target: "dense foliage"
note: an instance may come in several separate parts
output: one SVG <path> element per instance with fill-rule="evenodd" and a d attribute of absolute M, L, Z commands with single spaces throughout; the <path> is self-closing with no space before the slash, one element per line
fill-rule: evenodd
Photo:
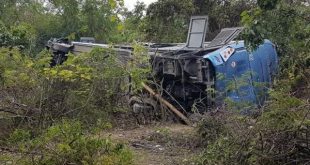
<path fill-rule="evenodd" d="M 0 2 L 0 9 L 1 31 L 6 29 L 7 32 L 17 31 L 16 35 L 20 35 L 19 41 L 14 44 L 21 44 L 31 46 L 31 50 L 38 52 L 42 49 L 47 40 L 54 37 L 67 37 L 72 40 L 79 40 L 80 37 L 94 37 L 99 42 L 107 43 L 140 41 L 149 42 L 185 42 L 188 26 L 189 19 L 191 15 L 209 15 L 209 31 L 207 36 L 207 40 L 211 40 L 219 31 L 220 29 L 225 27 L 240 26 L 240 14 L 245 10 L 249 9 L 254 5 L 254 1 L 236 0 L 231 1 L 213 0 L 190 0 L 192 1 L 160 0 L 151 4 L 147 8 L 143 2 L 137 2 L 134 10 L 130 11 L 124 7 L 122 0 L 106 0 L 102 1 L 94 0 L 70 0 L 66 1 L 60 0 L 44 0 L 40 1 L 32 0 L 25 1 L 21 0 L 17 0 L 11 1 L 5 0 Z"/>
<path fill-rule="evenodd" d="M 240 14 L 245 10 L 249 9 L 254 6 L 254 1 L 236 0 L 231 1 L 215 0 L 194 0 L 190 1 L 184 0 L 180 1 L 176 0 L 159 0 L 148 7 L 146 11 L 145 21 L 144 25 L 144 29 L 146 34 L 146 38 L 148 41 L 163 42 L 185 42 L 186 40 L 189 21 L 190 16 L 195 15 L 209 15 L 209 27 L 206 39 L 211 41 L 215 36 L 222 28 L 229 27 L 233 27 L 240 26 Z"/>
<path fill-rule="evenodd" d="M 15 0 L 13 1 L 5 0 L 0 2 L 0 19 L 8 29 L 14 28 L 22 25 L 27 27 L 31 27 L 32 37 L 34 37 L 33 43 L 40 47 L 37 51 L 41 50 L 48 39 L 55 37 L 68 37 L 71 39 L 77 39 L 82 36 L 86 36 L 95 37 L 98 41 L 105 42 L 110 42 L 115 41 L 114 36 L 119 33 L 121 23 L 118 14 L 122 9 L 123 3 L 121 0 L 112 0 L 106 1 L 88 0 L 84 1 L 78 0 L 70 0 L 66 1 L 60 0 L 46 0 L 42 1 L 30 0 L 26 1 L 22 0 Z M 20 38 L 25 42 L 30 39 L 28 37 Z"/>
<path fill-rule="evenodd" d="M 102 137 L 98 138 L 92 137 L 104 129 L 109 128 L 111 124 L 110 116 L 117 112 L 125 111 L 126 107 L 124 95 L 128 86 L 126 77 L 129 73 L 125 70 L 116 57 L 114 51 L 110 49 L 95 49 L 91 52 L 77 56 L 70 54 L 66 62 L 62 65 L 50 67 L 51 55 L 48 51 L 42 51 L 36 58 L 32 58 L 21 53 L 17 47 L 10 47 L 6 48 L 0 48 L 0 65 L 1 71 L 0 76 L 1 88 L 0 86 L 1 95 L 0 102 L 1 128 L 0 139 L 1 151 L 18 154 L 18 155 L 5 154 L 0 156 L 0 161 L 9 162 L 13 162 L 16 164 L 69 164 L 73 163 L 82 164 L 93 164 L 105 162 L 105 164 L 130 164 L 132 160 L 131 152 L 121 144 L 116 144 L 109 140 Z M 56 124 L 64 120 L 67 120 L 64 123 Z"/>
<path fill-rule="evenodd" d="M 197 164 L 272 164 L 306 164 L 310 161 L 308 156 L 310 151 L 308 146 L 310 142 L 309 136 L 310 128 L 310 122 L 309 111 L 310 105 L 305 101 L 280 92 L 271 92 L 271 101 L 264 107 L 264 111 L 259 117 L 247 116 L 241 116 L 229 110 L 214 112 L 208 115 L 200 124 L 198 132 L 205 146 L 205 150 L 197 160 Z"/>
<path fill-rule="evenodd" d="M 123 144 L 117 143 L 113 143 L 109 138 L 99 137 L 92 137 L 86 134 L 87 132 L 83 131 L 83 128 L 80 122 L 74 121 L 63 121 L 50 127 L 42 134 L 35 138 L 31 138 L 31 132 L 23 130 L 15 130 L 8 139 L 8 144 L 18 148 L 10 149 L 11 152 L 22 153 L 18 156 L 4 155 L 0 160 L 3 162 L 11 162 L 11 164 L 20 164 L 24 165 L 37 164 L 85 164 L 128 165 L 133 164 L 131 152 Z"/>
<path fill-rule="evenodd" d="M 77 56 L 69 55 L 67 61 L 62 65 L 51 68 L 49 64 L 52 56 L 46 51 L 41 52 L 38 58 L 33 59 L 23 55 L 15 48 L 1 48 L 1 61 L 0 65 L 2 69 L 1 76 L 2 87 L 0 88 L 3 94 L 1 100 L 1 105 L 8 108 L 12 107 L 12 114 L 31 117 L 35 113 L 40 116 L 37 121 L 35 117 L 30 122 L 35 122 L 36 127 L 43 127 L 58 118 L 69 116 L 81 117 L 84 121 L 93 122 L 96 115 L 98 118 L 106 113 L 116 111 L 118 107 L 113 106 L 121 102 L 121 94 L 124 89 L 119 88 L 120 83 L 119 79 L 122 79 L 126 73 L 124 69 L 122 69 L 114 55 L 114 51 L 107 49 L 95 49 L 90 53 Z M 15 112 L 14 105 L 20 106 L 21 113 Z M 114 82 L 119 80 L 119 84 Z"/>
<path fill-rule="evenodd" d="M 286 75 L 282 75 L 290 78 L 290 80 L 295 80 L 297 81 L 308 76 L 309 73 L 310 57 L 309 49 L 310 45 L 309 41 L 310 37 L 310 12 L 309 3 L 307 6 L 306 1 L 288 1 L 284 0 L 280 1 L 275 1 L 261 0 L 259 3 L 259 7 L 251 9 L 242 13 L 242 22 L 246 28 L 244 36 L 250 48 L 254 48 L 267 38 L 273 41 L 277 45 L 282 65 L 280 68 L 282 69 L 282 74 L 288 74 Z M 303 79 L 308 83 L 310 82 L 307 79 Z"/>

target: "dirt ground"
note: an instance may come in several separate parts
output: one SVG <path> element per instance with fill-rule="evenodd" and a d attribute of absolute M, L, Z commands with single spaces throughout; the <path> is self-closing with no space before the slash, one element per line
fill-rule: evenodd
<path fill-rule="evenodd" d="M 117 128 L 104 133 L 109 136 L 113 140 L 127 144 L 131 148 L 134 153 L 135 164 L 140 165 L 183 165 L 193 164 L 193 157 L 200 152 L 197 142 L 195 134 L 195 128 L 181 124 L 156 124 L 154 125 L 142 126 L 138 126 L 135 128 L 127 129 L 123 129 Z"/>

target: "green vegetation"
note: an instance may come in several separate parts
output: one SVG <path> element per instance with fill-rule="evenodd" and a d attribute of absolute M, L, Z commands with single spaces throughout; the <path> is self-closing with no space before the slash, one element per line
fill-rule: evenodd
<path fill-rule="evenodd" d="M 121 95 L 125 89 L 120 88 L 124 76 L 128 74 L 119 64 L 114 51 L 110 49 L 95 49 L 90 53 L 79 55 L 80 56 L 69 55 L 67 61 L 62 65 L 51 68 L 49 64 L 51 57 L 48 51 L 43 51 L 35 58 L 31 58 L 21 53 L 18 48 L 0 48 L 1 87 L 0 89 L 2 93 L 0 103 L 1 123 L 1 132 L 0 143 L 3 148 L 11 153 L 20 153 L 17 155 L 1 155 L 0 162 L 14 162 L 14 164 L 94 164 L 102 163 L 107 164 L 132 164 L 132 153 L 122 144 L 117 144 L 106 138 L 97 137 L 100 131 L 111 127 L 109 116 L 114 113 L 124 111 L 126 105 L 121 103 L 123 99 Z"/>
<path fill-rule="evenodd" d="M 190 15 L 209 15 L 209 28 L 206 40 L 212 39 L 222 28 L 236 26 L 245 26 L 243 36 L 249 49 L 253 50 L 265 39 L 270 39 L 277 47 L 280 59 L 280 73 L 273 83 L 274 88 L 270 93 L 270 100 L 252 116 L 242 116 L 234 112 L 229 106 L 223 111 L 211 112 L 198 126 L 199 140 L 205 151 L 195 158 L 197 164 L 309 164 L 310 126 L 309 100 L 310 92 L 310 14 L 309 1 L 305 0 L 294 1 L 288 0 L 230 0 L 159 0 L 147 7 L 139 1 L 132 12 L 124 7 L 122 0 L 107 0 L 103 1 L 93 0 L 0 0 L 0 150 L 6 152 L 0 155 L 0 163 L 8 162 L 18 164 L 134 164 L 134 158 L 127 146 L 101 135 L 102 130 L 111 128 L 114 115 L 126 111 L 126 101 L 123 96 L 129 87 L 126 77 L 131 74 L 133 82 L 132 87 L 140 91 L 141 82 L 145 81 L 150 68 L 147 64 L 149 59 L 144 55 L 147 51 L 137 42 L 185 42 Z M 65 64 L 50 68 L 51 54 L 43 48 L 50 38 L 65 37 L 75 41 L 84 36 L 95 37 L 98 43 L 135 43 L 134 59 L 127 66 L 121 65 L 112 49 L 95 49 L 91 52 L 77 56 L 70 54 Z M 172 140 L 166 130 L 159 130 L 158 140 Z"/>
<path fill-rule="evenodd" d="M 122 97 L 114 94 L 123 90 L 119 88 L 119 84 L 114 82 L 121 79 L 126 75 L 125 70 L 118 64 L 118 60 L 114 57 L 115 52 L 109 49 L 95 49 L 90 53 L 77 56 L 69 55 L 67 61 L 62 65 L 51 68 L 49 64 L 51 56 L 47 51 L 43 51 L 34 59 L 20 53 L 17 48 L 1 48 L 1 67 L 3 71 L 1 74 L 1 90 L 6 93 L 1 100 L 3 106 L 12 108 L 11 113 L 22 117 L 28 113 L 31 117 L 36 114 L 40 116 L 37 122 L 34 118 L 31 121 L 36 123 L 36 127 L 46 127 L 54 120 L 64 117 L 71 116 L 79 117 L 86 122 L 95 122 L 94 117 L 100 118 L 109 112 L 117 111 L 118 107 L 111 105 Z M 12 103 L 20 107 L 20 113 L 16 112 Z"/>
<path fill-rule="evenodd" d="M 15 130 L 8 139 L 9 145 L 18 147 L 15 152 L 19 152 L 24 155 L 11 157 L 7 156 L 2 156 L 2 161 L 10 161 L 15 164 L 26 164 L 24 165 L 36 164 L 108 164 L 127 165 L 132 164 L 132 153 L 122 144 L 115 144 L 109 138 L 94 137 L 88 136 L 84 130 L 80 122 L 72 121 L 63 121 L 50 127 L 39 136 L 35 138 L 31 138 L 31 134 L 29 131 L 21 130 Z"/>
<path fill-rule="evenodd" d="M 310 13 L 309 4 L 307 5 L 303 1 L 293 2 L 284 0 L 278 1 L 261 0 L 259 4 L 260 6 L 244 12 L 242 14 L 242 22 L 246 28 L 244 36 L 250 48 L 254 48 L 265 39 L 267 38 L 273 41 L 278 47 L 281 63 L 281 78 L 288 79 L 287 83 L 294 84 L 301 84 L 299 83 L 309 84 L 309 71 L 310 55 L 309 50 L 310 44 L 309 40 L 310 36 L 309 13 Z"/>
<path fill-rule="evenodd" d="M 205 147 L 205 150 L 197 160 L 197 164 L 284 164 L 288 163 L 301 164 L 305 164 L 309 161 L 308 157 L 309 153 L 309 149 L 306 145 L 310 143 L 307 135 L 309 131 L 310 122 L 309 117 L 309 104 L 302 100 L 289 95 L 285 95 L 279 92 L 272 92 L 271 94 L 272 100 L 264 108 L 262 114 L 258 117 L 241 116 L 232 112 L 219 112 L 211 114 L 202 121 L 199 127 L 198 132 L 202 140 Z"/>
<path fill-rule="evenodd" d="M 47 0 L 43 1 L 27 0 L 29 1 L 17 0 L 12 1 L 6 0 L 0 1 L 0 16 L 1 44 L 17 45 L 19 44 L 23 45 L 33 53 L 40 52 L 48 39 L 53 38 L 67 37 L 72 40 L 79 40 L 80 37 L 95 37 L 97 42 L 110 43 L 130 43 L 134 41 L 157 42 L 185 42 L 190 15 L 200 15 L 205 14 L 209 15 L 210 27 L 207 39 L 210 40 L 218 33 L 220 29 L 225 27 L 240 26 L 240 15 L 243 11 L 251 8 L 255 3 L 251 1 L 241 0 L 228 1 L 214 0 L 191 0 L 193 1 L 160 0 L 152 4 L 146 8 L 145 4 L 141 2 L 137 3 L 133 11 L 128 11 L 123 4 L 123 0 L 108 0 L 104 1 L 92 0 L 80 1 L 82 0 Z M 11 37 L 15 38 L 16 42 L 13 42 Z M 11 41 L 4 41 L 5 38 Z"/>

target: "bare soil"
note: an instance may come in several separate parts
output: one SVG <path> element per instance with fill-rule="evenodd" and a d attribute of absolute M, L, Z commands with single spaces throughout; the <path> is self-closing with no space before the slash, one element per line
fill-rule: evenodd
<path fill-rule="evenodd" d="M 154 125 L 140 126 L 135 127 L 137 128 L 125 129 L 117 128 L 104 133 L 107 135 L 113 140 L 127 144 L 131 148 L 134 153 L 134 157 L 136 165 L 186 165 L 191 164 L 194 156 L 199 153 L 200 149 L 196 139 L 195 132 L 194 128 L 192 127 L 180 124 L 152 124 Z"/>

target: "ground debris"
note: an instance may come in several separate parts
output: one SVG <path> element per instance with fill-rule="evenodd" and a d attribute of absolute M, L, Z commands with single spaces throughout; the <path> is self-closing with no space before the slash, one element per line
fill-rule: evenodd
<path fill-rule="evenodd" d="M 191 160 L 193 156 L 201 151 L 201 150 L 195 142 L 194 138 L 195 134 L 195 129 L 192 127 L 180 124 L 160 124 L 158 125 L 154 125 L 140 126 L 135 128 L 129 129 L 116 129 L 108 132 L 110 138 L 114 140 L 122 142 L 128 144 L 134 152 L 135 156 L 135 163 L 139 165 L 176 165 L 190 164 Z"/>

